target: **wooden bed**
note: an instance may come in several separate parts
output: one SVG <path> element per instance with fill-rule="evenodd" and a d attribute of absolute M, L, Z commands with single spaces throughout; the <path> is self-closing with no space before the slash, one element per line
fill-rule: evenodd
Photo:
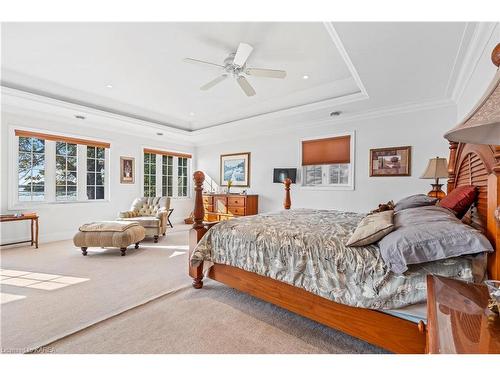
<path fill-rule="evenodd" d="M 426 328 L 422 320 L 417 324 L 379 311 L 348 306 L 334 302 L 288 284 L 234 267 L 216 263 L 209 270 L 208 277 L 241 291 L 348 334 L 396 353 L 426 353 Z M 500 145 L 476 145 L 450 142 L 448 193 L 460 185 L 475 185 L 479 191 L 478 199 L 467 215 L 470 219 L 471 224 L 484 231 L 496 251 L 488 256 L 488 277 L 496 279 L 500 278 L 500 228 L 494 213 L 500 203 Z M 214 223 L 203 223 L 204 211 L 202 196 L 202 187 L 205 176 L 200 170 L 194 173 L 195 196 L 194 224 L 190 234 L 190 255 L 201 238 Z M 196 267 L 189 266 L 189 274 L 193 279 L 193 287 L 199 289 L 203 287 L 203 264 Z M 286 186 L 285 209 L 290 208 L 289 186 Z"/>

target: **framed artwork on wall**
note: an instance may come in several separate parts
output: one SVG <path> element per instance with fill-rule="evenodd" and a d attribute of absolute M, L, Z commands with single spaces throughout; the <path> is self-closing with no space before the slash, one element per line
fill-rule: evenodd
<path fill-rule="evenodd" d="M 231 186 L 240 187 L 250 187 L 250 152 L 244 153 L 220 155 L 220 186 L 228 186 L 228 181 L 232 181 Z"/>
<path fill-rule="evenodd" d="M 400 147 L 392 147 L 386 148 L 370 149 L 370 177 L 385 176 L 411 176 L 411 146 L 402 146 Z"/>
<path fill-rule="evenodd" d="M 120 183 L 125 184 L 134 184 L 135 182 L 135 158 L 131 157 L 126 157 L 122 156 L 121 158 L 120 156 Z"/>

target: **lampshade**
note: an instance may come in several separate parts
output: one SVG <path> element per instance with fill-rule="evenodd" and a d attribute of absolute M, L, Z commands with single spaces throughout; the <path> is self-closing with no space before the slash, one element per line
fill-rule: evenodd
<path fill-rule="evenodd" d="M 424 173 L 420 178 L 427 179 L 433 179 L 449 177 L 448 176 L 447 162 L 446 158 L 441 158 L 437 157 L 429 160 L 427 167 Z"/>
<path fill-rule="evenodd" d="M 477 144 L 500 145 L 500 70 L 498 70 L 491 84 L 484 95 L 476 106 L 462 123 L 446 133 L 444 137 L 450 141 Z M 500 42 L 494 50 L 492 54 L 492 60 L 495 65 L 499 67 L 500 61 Z"/>

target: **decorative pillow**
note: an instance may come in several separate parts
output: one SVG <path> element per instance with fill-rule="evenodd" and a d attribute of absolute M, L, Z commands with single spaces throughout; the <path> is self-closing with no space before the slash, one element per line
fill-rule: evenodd
<path fill-rule="evenodd" d="M 378 241 L 392 231 L 394 227 L 393 221 L 394 211 L 391 210 L 385 211 L 368 215 L 364 218 L 360 222 L 349 240 L 345 245 L 354 247 L 359 246 L 365 246 L 374 243 Z"/>
<path fill-rule="evenodd" d="M 454 189 L 446 196 L 440 201 L 438 205 L 446 208 L 450 209 L 455 212 L 458 218 L 462 218 L 467 212 L 476 199 L 477 195 L 477 190 L 475 186 L 468 185 L 466 186 L 461 186 Z"/>
<path fill-rule="evenodd" d="M 371 211 L 370 214 L 372 214 L 386 211 L 393 210 L 394 210 L 394 203 L 392 200 L 388 202 L 384 204 L 384 203 L 378 205 L 378 208 Z"/>
<path fill-rule="evenodd" d="M 403 210 L 394 214 L 394 222 L 395 230 L 387 235 L 378 243 L 382 258 L 389 269 L 398 275 L 405 272 L 410 264 L 416 264 L 465 255 L 493 251 L 492 245 L 484 235 L 476 229 L 464 224 L 448 209 L 436 206 L 427 206 Z"/>
<path fill-rule="evenodd" d="M 423 194 L 416 194 L 418 195 L 413 195 L 406 197 L 402 199 L 396 203 L 394 209 L 395 213 L 406 209 L 425 206 L 431 206 L 435 205 L 438 200 L 437 198 L 428 197 L 427 195 Z"/>

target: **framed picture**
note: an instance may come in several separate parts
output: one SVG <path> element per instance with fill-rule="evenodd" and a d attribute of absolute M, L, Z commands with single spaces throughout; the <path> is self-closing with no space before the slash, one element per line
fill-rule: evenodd
<path fill-rule="evenodd" d="M 232 182 L 232 186 L 239 187 L 250 187 L 250 152 L 233 154 L 220 155 L 220 186 L 227 186 L 230 179 Z"/>
<path fill-rule="evenodd" d="M 120 183 L 125 184 L 131 184 L 135 183 L 135 158 L 131 157 L 122 157 L 124 156 L 120 157 Z"/>
<path fill-rule="evenodd" d="M 396 147 L 373 149 L 370 150 L 370 177 L 383 176 L 411 176 L 411 146 L 402 146 L 400 147 Z"/>

